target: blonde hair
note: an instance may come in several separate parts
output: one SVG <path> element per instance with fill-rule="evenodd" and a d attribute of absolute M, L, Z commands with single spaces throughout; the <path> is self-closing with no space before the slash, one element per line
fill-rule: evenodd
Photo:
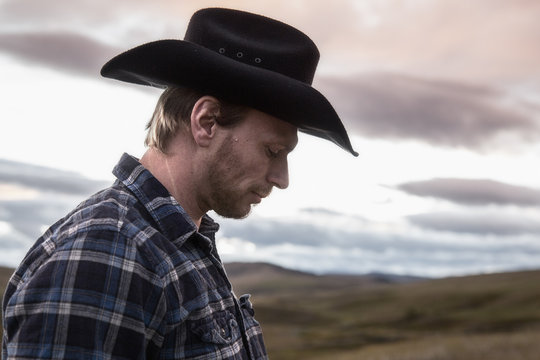
<path fill-rule="evenodd" d="M 158 100 L 153 114 L 146 126 L 147 133 L 145 141 L 145 146 L 154 147 L 164 153 L 166 152 L 169 142 L 180 128 L 189 129 L 190 123 L 191 113 L 195 104 L 203 95 L 196 91 L 182 87 L 169 87 L 163 92 Z M 231 126 L 243 119 L 244 115 L 248 108 L 244 106 L 235 105 L 219 100 L 220 104 L 220 108 L 216 122 L 222 126 Z"/>

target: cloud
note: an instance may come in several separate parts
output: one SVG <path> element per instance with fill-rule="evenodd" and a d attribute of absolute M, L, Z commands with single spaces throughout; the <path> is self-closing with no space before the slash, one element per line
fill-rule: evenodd
<path fill-rule="evenodd" d="M 0 257 L 0 261 L 5 265 L 14 266 L 35 240 L 42 234 L 43 230 L 64 216 L 86 197 L 110 184 L 107 182 L 89 179 L 76 173 L 18 162 L 0 159 L 0 248 L 2 252 L 9 251 L 9 258 Z"/>
<path fill-rule="evenodd" d="M 455 225 L 456 232 L 452 233 L 448 226 L 444 227 L 445 232 L 433 226 L 418 230 L 408 227 L 400 227 L 380 231 L 375 224 L 364 224 L 356 228 L 344 228 L 334 226 L 330 223 L 307 223 L 289 219 L 269 219 L 253 216 L 241 221 L 226 220 L 220 221 L 222 227 L 216 240 L 224 261 L 269 261 L 286 267 L 319 273 L 334 272 L 366 273 L 375 271 L 390 273 L 426 276 L 441 276 L 537 267 L 537 260 L 540 253 L 540 245 L 537 241 L 538 228 L 532 223 L 525 223 L 520 229 L 518 223 L 514 224 L 514 231 L 508 228 L 492 229 L 498 233 L 491 235 L 485 232 L 486 228 L 474 229 L 481 225 L 472 221 L 468 229 Z M 505 225 L 513 225 L 508 220 Z M 526 232 L 526 226 L 532 227 Z"/>
<path fill-rule="evenodd" d="M 488 205 L 492 204 L 499 205 L 540 206 L 540 189 L 536 189 L 527 187 L 508 184 L 497 181 L 484 179 L 435 178 L 430 180 L 408 182 L 398 185 L 397 188 L 410 194 L 425 197 L 439 198 L 463 205 Z"/>
<path fill-rule="evenodd" d="M 100 33 L 104 40 L 134 44 L 163 37 L 181 37 L 191 14 L 197 9 L 210 6 L 223 6 L 256 12 L 288 22 L 306 32 L 320 46 L 323 65 L 333 64 L 334 69 L 350 74 L 351 70 L 378 68 L 434 75 L 439 74 L 454 78 L 482 81 L 496 78 L 514 80 L 535 74 L 540 53 L 536 38 L 540 25 L 537 19 L 540 5 L 534 2 L 504 2 L 494 8 L 489 0 L 462 3 L 451 0 L 375 1 L 361 1 L 350 0 L 334 1 L 331 6 L 327 2 L 306 0 L 261 2 L 246 0 L 158 0 L 150 2 L 142 0 L 118 0 L 114 2 L 99 0 L 53 0 L 45 1 L 23 0 L 2 0 L 0 4 L 0 29 L 27 31 L 55 31 L 73 29 L 94 36 Z M 481 18 L 482 26 L 478 26 L 480 15 L 488 11 L 490 16 Z"/>
<path fill-rule="evenodd" d="M 97 26 L 109 22 L 117 21 L 128 12 L 132 13 L 149 9 L 153 6 L 144 6 L 146 2 L 139 0 L 119 0 L 113 3 L 102 0 L 78 0 L 75 2 L 68 0 L 51 0 L 45 1 L 23 0 L 3 0 L 0 4 L 0 26 L 5 27 L 32 28 L 40 27 L 43 28 L 61 28 L 65 26 L 74 27 L 83 27 L 90 24 Z"/>
<path fill-rule="evenodd" d="M 395 0 L 385 1 L 376 0 L 372 1 L 349 1 L 356 9 L 345 6 L 336 6 L 331 8 L 341 8 L 343 12 L 310 24 L 311 16 L 306 16 L 305 21 L 310 34 L 315 34 L 319 44 L 323 45 L 322 60 L 330 59 L 344 66 L 334 70 L 350 74 L 352 70 L 388 69 L 410 73 L 476 83 L 498 83 L 538 80 L 537 67 L 540 51 L 536 35 L 540 30 L 540 24 L 537 20 L 540 8 L 540 3 L 532 1 L 501 2 L 495 8 L 490 0 L 479 0 L 472 2 L 463 2 L 451 0 L 421 0 L 403 1 Z M 318 14 L 326 15 L 324 10 Z"/>
<path fill-rule="evenodd" d="M 309 208 L 304 208 L 300 209 L 301 212 L 314 215 L 328 216 L 329 217 L 341 216 L 345 215 L 340 212 L 333 210 L 328 209 L 321 207 L 311 207 Z"/>
<path fill-rule="evenodd" d="M 523 186 L 518 186 L 492 180 L 480 179 L 435 178 L 430 180 L 409 182 L 400 184 L 397 188 L 412 195 L 442 199 L 464 206 L 459 212 L 442 212 L 438 211 L 408 216 L 406 220 L 422 229 L 455 233 L 465 233 L 486 236 L 490 235 L 503 237 L 540 234 L 540 217 L 536 209 L 540 206 L 540 190 Z"/>
<path fill-rule="evenodd" d="M 55 69 L 64 72 L 69 72 L 81 75 L 88 75 L 97 78 L 101 67 L 108 59 L 120 52 L 120 50 L 109 46 L 82 34 L 72 33 L 40 33 L 20 33 L 0 34 L 0 51 L 19 59 Z"/>
<path fill-rule="evenodd" d="M 64 216 L 78 204 L 82 199 L 76 197 L 61 195 L 48 195 L 33 200 L 13 201 L 0 201 L 0 205 L 1 213 L 0 220 L 5 222 L 21 236 L 25 236 L 28 240 L 35 239 L 40 236 L 43 230 Z M 5 241 L 1 235 L 0 240 Z"/>
<path fill-rule="evenodd" d="M 0 200 L 0 222 L 7 222 L 16 232 L 18 237 L 26 236 L 30 239 L 39 236 L 45 226 L 50 225 L 63 216 L 87 196 L 107 186 L 108 182 L 89 179 L 76 173 L 18 162 L 0 159 Z M 14 236 L 13 231 L 0 237 L 3 242 L 7 236 Z M 10 192 L 6 195 L 2 192 Z"/>
<path fill-rule="evenodd" d="M 203 5 L 201 0 L 178 1 L 172 0 L 158 0 L 150 2 L 143 0 L 118 0 L 114 2 L 102 0 L 79 0 L 75 2 L 67 0 L 51 0 L 45 1 L 23 0 L 2 0 L 0 4 L 0 32 L 9 33 L 44 32 L 69 33 L 73 32 L 85 35 L 94 39 L 99 38 L 104 42 L 118 44 L 128 48 L 137 44 L 161 38 L 177 38 L 183 36 L 186 26 L 193 11 Z"/>
<path fill-rule="evenodd" d="M 473 214 L 465 212 L 459 213 L 452 213 L 444 212 L 442 213 L 432 213 L 409 216 L 408 219 L 414 224 L 422 228 L 440 231 L 446 231 L 456 233 L 465 233 L 485 235 L 493 235 L 504 236 L 529 234 L 540 235 L 540 218 L 529 216 L 512 216 L 502 213 L 492 213 L 488 212 L 481 214 Z"/>
<path fill-rule="evenodd" d="M 381 229 L 380 224 L 365 220 L 359 222 L 357 217 L 351 215 L 348 227 L 341 226 L 348 221 L 335 222 L 331 221 L 324 222 L 307 220 L 299 217 L 294 219 L 269 219 L 253 215 L 242 221 L 223 219 L 219 221 L 221 225 L 220 236 L 228 238 L 235 238 L 250 242 L 261 248 L 277 246 L 291 246 L 321 248 L 333 247 L 352 251 L 356 249 L 374 254 L 382 254 L 389 251 L 401 251 L 405 249 L 409 251 L 438 251 L 451 249 L 453 245 L 428 241 L 424 237 L 417 234 L 408 233 L 401 228 L 393 230 Z M 347 218 L 344 214 L 341 218 Z"/>
<path fill-rule="evenodd" d="M 338 77 L 327 77 L 320 79 L 319 83 L 325 94 L 331 99 L 351 130 L 360 135 L 368 137 L 401 140 L 405 139 L 423 141 L 437 146 L 454 147 L 463 147 L 476 150 L 483 150 L 503 139 L 513 138 L 517 141 L 525 141 L 532 142 L 540 139 L 540 125 L 535 119 L 540 112 L 539 108 L 527 103 L 511 103 L 504 93 L 488 87 L 472 86 L 454 82 L 431 80 L 397 74 L 383 73 L 371 73 L 348 78 Z"/>
<path fill-rule="evenodd" d="M 8 160 L 0 159 L 0 184 L 16 184 L 43 192 L 53 192 L 59 194 L 82 196 L 88 195 L 110 184 L 108 182 L 90 179 L 76 173 L 40 166 Z"/>

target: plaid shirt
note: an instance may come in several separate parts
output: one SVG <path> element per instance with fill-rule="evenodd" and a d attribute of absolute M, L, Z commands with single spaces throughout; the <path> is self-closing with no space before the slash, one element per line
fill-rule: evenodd
<path fill-rule="evenodd" d="M 254 318 L 249 296 L 235 297 L 215 248 L 214 236 L 219 226 L 205 215 L 199 230 L 162 185 L 134 158 L 125 153 L 113 172 L 118 179 L 113 186 L 94 195 L 50 228 L 33 246 L 9 282 L 3 302 L 3 321 L 4 331 L 2 355 L 4 359 L 34 358 L 40 359 L 267 359 L 260 327 Z"/>

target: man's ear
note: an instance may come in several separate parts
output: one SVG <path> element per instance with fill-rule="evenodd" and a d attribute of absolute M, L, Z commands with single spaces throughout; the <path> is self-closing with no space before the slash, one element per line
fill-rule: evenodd
<path fill-rule="evenodd" d="M 195 143 L 203 147 L 207 147 L 215 134 L 217 124 L 216 119 L 219 115 L 220 107 L 220 103 L 216 98 L 209 96 L 203 96 L 194 105 L 191 115 L 191 130 Z"/>

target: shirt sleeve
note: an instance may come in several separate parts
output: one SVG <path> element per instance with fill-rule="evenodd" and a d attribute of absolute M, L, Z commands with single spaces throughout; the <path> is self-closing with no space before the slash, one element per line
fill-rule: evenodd
<path fill-rule="evenodd" d="M 15 288 L 7 291 L 4 301 L 4 336 L 3 359 L 27 358 L 40 359 L 100 359 L 109 358 L 136 359 L 153 358 L 158 352 L 163 340 L 166 307 L 161 278 L 151 270 L 138 248 L 116 233 L 112 240 L 110 235 L 88 234 L 77 234 L 78 238 L 57 249 L 35 270 L 24 274 Z"/>

